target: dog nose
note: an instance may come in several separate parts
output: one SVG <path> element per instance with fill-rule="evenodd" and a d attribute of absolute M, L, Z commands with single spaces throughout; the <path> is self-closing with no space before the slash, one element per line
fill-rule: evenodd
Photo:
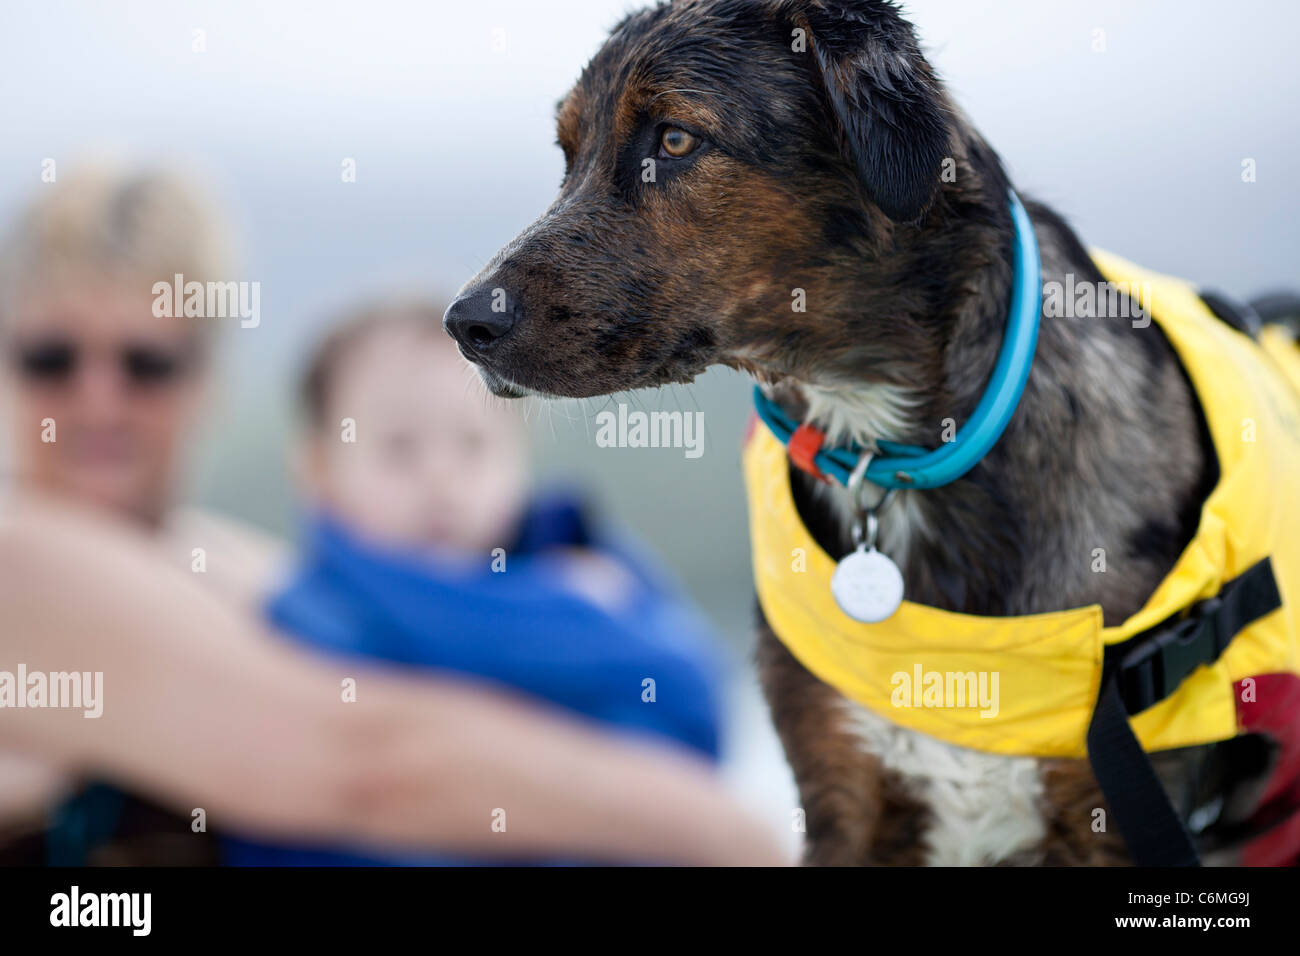
<path fill-rule="evenodd" d="M 448 307 L 443 319 L 443 327 L 462 347 L 475 352 L 487 352 L 510 332 L 518 323 L 523 314 L 520 305 L 502 290 L 487 288 L 459 298 Z"/>

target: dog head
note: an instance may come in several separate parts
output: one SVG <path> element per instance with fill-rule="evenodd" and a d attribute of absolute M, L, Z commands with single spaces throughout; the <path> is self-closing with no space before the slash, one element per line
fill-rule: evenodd
<path fill-rule="evenodd" d="M 714 363 L 742 368 L 773 380 L 786 376 L 807 382 L 840 374 L 826 362 L 898 374 L 921 347 L 886 317 L 900 314 L 898 296 L 926 296 L 906 275 L 917 263 L 902 255 L 935 216 L 944 160 L 953 150 L 953 114 L 906 21 L 884 0 L 683 0 L 633 14 L 617 27 L 558 107 L 558 139 L 566 164 L 558 198 L 540 218 L 500 252 L 449 307 L 443 323 L 497 395 L 587 396 L 690 380 Z"/>

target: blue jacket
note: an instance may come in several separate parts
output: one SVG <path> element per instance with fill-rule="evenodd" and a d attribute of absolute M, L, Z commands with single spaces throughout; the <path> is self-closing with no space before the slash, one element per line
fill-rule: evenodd
<path fill-rule="evenodd" d="M 320 516 L 311 525 L 298 577 L 268 607 L 271 621 L 305 645 L 334 653 L 459 673 L 507 686 L 630 733 L 647 734 L 678 741 L 713 759 L 718 751 L 717 664 L 709 652 L 710 632 L 681 596 L 628 543 L 593 537 L 577 506 L 567 498 L 551 497 L 535 502 L 523 520 L 518 542 L 505 553 L 505 572 L 492 571 L 488 557 L 473 571 L 438 571 L 425 561 L 377 551 L 359 542 L 335 522 Z M 545 551 L 563 546 L 591 548 L 613 558 L 631 572 L 637 584 L 629 601 L 618 613 L 608 613 L 561 588 Z M 378 857 L 347 849 L 264 845 L 233 838 L 226 841 L 226 862 L 235 865 L 438 865 L 487 862 L 423 854 Z"/>

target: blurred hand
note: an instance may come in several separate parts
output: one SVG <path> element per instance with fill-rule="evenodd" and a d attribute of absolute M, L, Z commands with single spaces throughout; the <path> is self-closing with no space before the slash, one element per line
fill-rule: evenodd
<path fill-rule="evenodd" d="M 11 821 L 33 816 L 41 817 L 47 809 L 66 795 L 70 788 L 70 780 L 53 766 L 24 755 L 0 751 L 0 829 Z"/>
<path fill-rule="evenodd" d="M 771 828 L 752 816 L 746 811 L 736 817 L 734 832 L 727 834 L 719 849 L 721 857 L 715 865 L 751 867 L 782 867 L 791 865 L 795 862 L 780 844 Z"/>
<path fill-rule="evenodd" d="M 617 561 L 603 554 L 589 549 L 565 548 L 557 551 L 555 557 L 560 585 L 609 613 L 616 613 L 624 608 L 632 598 L 636 585 L 636 578 Z"/>

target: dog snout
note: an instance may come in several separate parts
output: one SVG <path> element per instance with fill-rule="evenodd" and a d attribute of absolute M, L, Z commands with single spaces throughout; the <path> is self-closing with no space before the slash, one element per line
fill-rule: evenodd
<path fill-rule="evenodd" d="M 502 341 L 522 321 L 523 313 L 518 300 L 500 288 L 484 288 L 457 298 L 448 308 L 443 319 L 443 327 L 467 353 L 485 354 Z"/>

